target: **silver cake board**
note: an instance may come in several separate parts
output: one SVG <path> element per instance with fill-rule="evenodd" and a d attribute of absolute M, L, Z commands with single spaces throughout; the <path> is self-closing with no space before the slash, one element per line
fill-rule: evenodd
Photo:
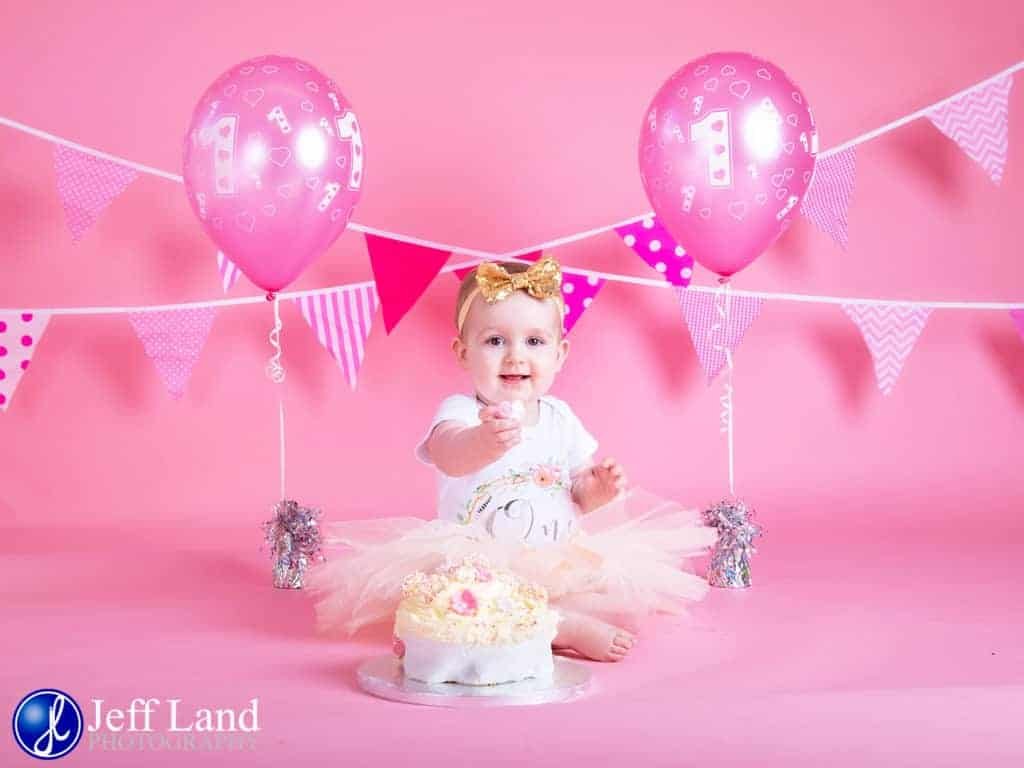
<path fill-rule="evenodd" d="M 590 685 L 592 673 L 584 665 L 555 656 L 552 680 L 544 681 L 533 679 L 494 685 L 467 685 L 452 683 L 433 684 L 406 678 L 400 660 L 393 655 L 373 657 L 357 669 L 357 680 L 361 689 L 375 696 L 394 701 L 421 705 L 458 708 L 467 707 L 529 705 L 571 701 L 583 695 Z"/>

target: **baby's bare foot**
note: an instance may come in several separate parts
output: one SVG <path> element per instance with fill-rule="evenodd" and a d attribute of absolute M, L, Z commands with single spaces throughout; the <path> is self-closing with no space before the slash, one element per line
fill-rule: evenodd
<path fill-rule="evenodd" d="M 555 649 L 568 648 L 576 651 L 587 658 L 599 661 L 620 661 L 627 655 L 636 642 L 635 635 L 623 629 L 594 618 L 579 614 L 564 614 L 559 626 L 558 633 L 553 643 Z"/>

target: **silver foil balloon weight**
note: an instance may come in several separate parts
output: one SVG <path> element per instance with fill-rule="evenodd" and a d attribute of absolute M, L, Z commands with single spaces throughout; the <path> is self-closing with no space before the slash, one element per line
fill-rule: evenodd
<path fill-rule="evenodd" d="M 286 589 L 303 589 L 307 567 L 312 563 L 324 559 L 321 547 L 322 539 L 319 524 L 320 510 L 300 506 L 296 501 L 287 499 L 279 502 L 273 507 L 274 517 L 263 523 L 266 542 L 270 546 L 273 559 L 273 579 L 275 587 Z"/>
<path fill-rule="evenodd" d="M 717 528 L 719 536 L 713 552 L 706 580 L 713 586 L 728 588 L 746 588 L 751 586 L 750 557 L 757 551 L 753 545 L 753 539 L 764 534 L 762 528 L 749 519 L 753 514 L 741 500 L 724 500 L 703 511 L 705 524 Z"/>

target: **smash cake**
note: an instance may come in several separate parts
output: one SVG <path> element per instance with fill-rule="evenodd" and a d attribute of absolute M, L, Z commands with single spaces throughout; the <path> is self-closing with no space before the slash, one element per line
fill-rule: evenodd
<path fill-rule="evenodd" d="M 526 583 L 509 571 L 493 567 L 481 556 L 469 556 L 458 562 L 446 564 L 429 573 L 417 571 L 407 576 L 402 583 L 402 598 L 396 612 L 394 631 L 394 653 L 401 659 L 405 675 L 409 678 L 429 683 L 456 683 L 468 685 L 492 685 L 534 679 L 551 681 L 553 673 L 552 642 L 557 633 L 559 614 L 548 606 L 548 594 L 542 586 Z"/>

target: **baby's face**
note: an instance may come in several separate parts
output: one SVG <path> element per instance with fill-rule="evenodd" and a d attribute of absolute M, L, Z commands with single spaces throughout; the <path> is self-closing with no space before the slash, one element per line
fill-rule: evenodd
<path fill-rule="evenodd" d="M 490 404 L 507 400 L 529 401 L 540 397 L 548 391 L 568 352 L 568 342 L 562 338 L 560 313 L 552 300 L 535 300 L 520 290 L 505 299 L 490 305 L 478 295 L 473 299 L 460 337 L 452 343 L 459 363 L 470 372 L 476 392 Z"/>

